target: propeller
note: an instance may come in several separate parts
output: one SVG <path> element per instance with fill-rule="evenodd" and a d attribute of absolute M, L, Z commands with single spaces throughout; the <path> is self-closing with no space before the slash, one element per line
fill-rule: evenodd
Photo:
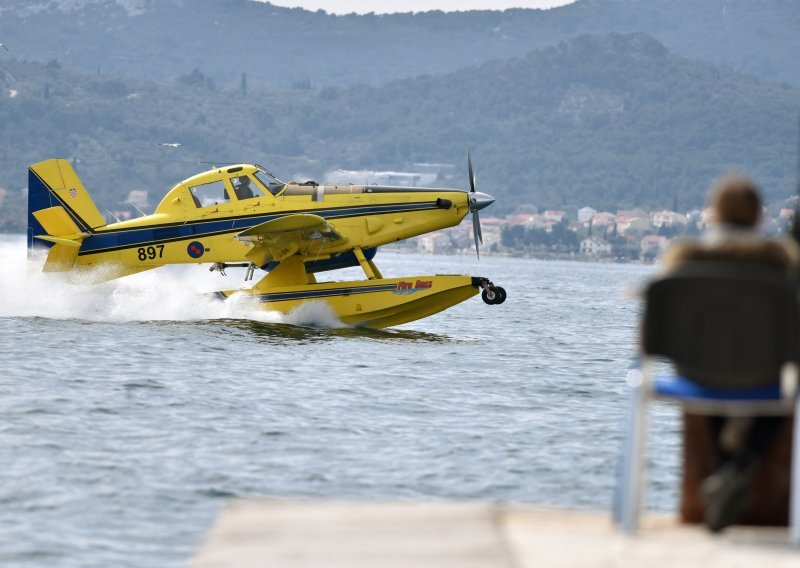
<path fill-rule="evenodd" d="M 468 150 L 468 171 L 470 187 L 468 198 L 469 209 L 472 214 L 473 233 L 477 257 L 480 258 L 479 249 L 479 245 L 482 244 L 482 233 L 478 211 L 492 204 L 495 200 L 489 195 L 476 191 L 476 187 L 474 171 L 471 158 L 471 151 Z"/>

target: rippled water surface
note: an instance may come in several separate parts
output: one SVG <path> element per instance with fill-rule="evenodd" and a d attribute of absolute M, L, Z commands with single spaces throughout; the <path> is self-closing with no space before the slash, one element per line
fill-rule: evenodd
<path fill-rule="evenodd" d="M 324 310 L 313 308 L 286 318 L 245 304 L 219 304 L 201 299 L 196 293 L 238 285 L 240 273 L 224 278 L 201 267 L 154 271 L 99 286 L 74 286 L 26 268 L 23 238 L 0 239 L 0 341 L 4 362 L 0 377 L 0 564 L 24 566 L 182 566 L 223 505 L 230 498 L 257 496 L 377 499 L 480 499 L 608 509 L 612 497 L 624 407 L 623 382 L 632 357 L 639 304 L 623 292 L 645 282 L 652 267 L 496 258 L 421 256 L 382 252 L 375 259 L 386 276 L 450 273 L 486 275 L 509 291 L 503 306 L 487 306 L 477 297 L 436 316 L 382 332 L 339 327 Z M 658 410 L 654 422 L 650 506 L 675 508 L 678 429 L 673 410 Z"/>

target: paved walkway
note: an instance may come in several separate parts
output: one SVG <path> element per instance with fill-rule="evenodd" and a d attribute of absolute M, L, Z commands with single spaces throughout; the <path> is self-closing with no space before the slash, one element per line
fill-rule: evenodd
<path fill-rule="evenodd" d="M 681 525 L 670 519 L 648 515 L 638 536 L 630 537 L 612 528 L 609 513 L 568 511 L 527 506 L 503 506 L 474 502 L 392 503 L 324 501 L 235 501 L 225 509 L 204 541 L 190 565 L 194 568 L 302 567 L 307 568 L 523 568 L 534 567 L 559 568 L 628 567 L 667 568 L 731 568 L 738 567 L 797 568 L 800 564 L 800 552 L 787 546 L 787 530 L 736 527 L 714 537 L 700 527 Z"/>

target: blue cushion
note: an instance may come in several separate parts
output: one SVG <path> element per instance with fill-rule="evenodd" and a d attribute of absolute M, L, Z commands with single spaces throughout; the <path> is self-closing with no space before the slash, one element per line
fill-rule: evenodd
<path fill-rule="evenodd" d="M 742 401 L 781 400 L 781 391 L 779 383 L 765 387 L 742 389 L 722 389 L 705 387 L 681 376 L 659 376 L 654 379 L 654 391 L 657 395 L 678 398 Z"/>

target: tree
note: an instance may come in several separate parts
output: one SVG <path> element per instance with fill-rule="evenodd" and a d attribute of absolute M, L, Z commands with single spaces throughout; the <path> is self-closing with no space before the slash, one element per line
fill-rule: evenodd
<path fill-rule="evenodd" d="M 181 76 L 177 79 L 179 83 L 189 87 L 203 87 L 208 90 L 212 91 L 216 88 L 214 80 L 207 76 L 196 67 L 190 74 Z"/>

